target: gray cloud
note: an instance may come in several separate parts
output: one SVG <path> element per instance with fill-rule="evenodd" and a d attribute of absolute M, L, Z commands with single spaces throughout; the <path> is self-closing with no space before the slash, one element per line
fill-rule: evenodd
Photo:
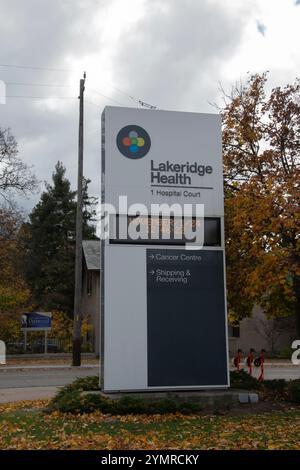
<path fill-rule="evenodd" d="M 200 2 L 191 0 L 179 1 L 174 0 L 164 1 L 155 0 L 148 3 L 147 12 L 143 21 L 139 22 L 122 42 L 116 62 L 117 75 L 121 75 L 128 88 L 134 86 L 134 91 L 162 108 L 202 110 L 207 107 L 206 99 L 215 97 L 222 62 L 233 55 L 241 40 L 244 24 L 247 19 L 246 14 L 242 15 L 240 9 L 234 12 L 230 11 L 223 6 L 224 2 L 215 3 L 208 0 L 204 0 Z"/>
<path fill-rule="evenodd" d="M 68 62 L 77 59 L 82 62 L 91 57 L 99 66 L 98 73 L 101 78 L 103 52 L 109 51 L 115 85 L 161 108 L 214 112 L 207 100 L 214 100 L 218 92 L 218 81 L 222 79 L 222 65 L 233 56 L 242 39 L 244 29 L 247 19 L 248 6 L 241 6 L 238 10 L 228 9 L 223 1 L 209 0 L 162 0 L 147 0 L 144 14 L 129 31 L 124 31 L 115 50 L 110 51 L 111 46 L 100 31 L 105 23 L 107 10 L 115 5 L 118 0 L 13 0 L 1 0 L 1 6 L 0 63 L 17 64 L 29 64 L 57 68 L 69 68 Z M 74 187 L 76 182 L 78 112 L 78 100 L 59 100 L 56 108 L 45 106 L 42 101 L 8 98 L 7 105 L 0 105 L 0 127 L 10 127 L 18 140 L 21 156 L 26 162 L 33 165 L 39 179 L 49 181 L 55 164 L 59 159 L 66 165 L 68 174 Z M 8 95 L 47 96 L 72 96 L 76 98 L 79 74 L 63 72 L 5 68 L 0 68 L 0 79 L 10 82 L 51 83 L 67 83 L 72 76 L 77 89 L 6 86 Z M 85 174 L 92 179 L 91 191 L 95 194 L 100 193 L 100 114 L 105 100 L 93 93 L 87 92 L 85 124 Z M 109 96 L 131 105 L 135 104 L 112 89 Z M 28 210 L 38 199 L 33 196 L 29 201 L 20 201 Z M 95 24 L 95 15 L 100 12 L 101 25 Z"/>
<path fill-rule="evenodd" d="M 59 67 L 64 61 L 66 53 L 79 54 L 86 52 L 93 39 L 93 32 L 90 28 L 91 13 L 95 7 L 95 1 L 91 0 L 1 0 L 1 61 L 6 59 L 11 63 L 18 59 L 24 64 L 35 64 L 48 66 Z M 101 0 L 96 2 L 97 6 L 105 5 L 108 0 Z"/>
<path fill-rule="evenodd" d="M 73 74 L 62 72 L 0 67 L 0 78 L 7 83 L 7 104 L 0 106 L 0 127 L 10 127 L 18 140 L 20 154 L 27 163 L 32 164 L 40 180 L 50 179 L 55 163 L 59 159 L 63 161 L 74 184 L 76 183 L 77 135 L 78 120 L 77 115 L 77 100 L 58 100 L 59 108 L 50 109 L 43 100 L 9 98 L 9 96 L 72 96 L 76 99 L 76 91 L 66 88 L 24 87 L 8 84 L 12 82 L 62 84 L 67 82 Z M 58 69 L 69 69 L 66 58 L 70 59 L 84 56 L 101 48 L 101 38 L 91 26 L 95 4 L 94 0 L 25 0 L 1 0 L 1 16 L 3 20 L 1 25 L 0 36 L 1 49 L 0 62 L 4 64 L 35 65 Z M 95 149 L 98 140 L 94 135 L 91 144 L 86 147 L 91 149 L 91 155 L 99 157 L 99 148 Z M 94 120 L 96 109 L 90 109 L 87 104 L 86 120 L 88 125 Z M 38 199 L 34 197 L 29 201 L 19 201 L 29 209 Z M 108 0 L 96 1 L 98 9 L 108 5 Z M 93 157 L 91 165 L 95 165 L 96 157 Z M 98 185 L 94 185 L 95 192 Z"/>

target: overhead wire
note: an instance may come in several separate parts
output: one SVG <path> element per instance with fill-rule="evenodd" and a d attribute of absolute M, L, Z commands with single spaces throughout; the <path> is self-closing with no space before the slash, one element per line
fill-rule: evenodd
<path fill-rule="evenodd" d="M 9 98 L 13 98 L 32 99 L 69 99 L 78 99 L 75 97 L 55 96 L 38 96 L 20 95 L 7 95 L 4 97 Z"/>
<path fill-rule="evenodd" d="M 43 83 L 39 83 L 19 82 L 4 82 L 8 85 L 17 86 L 33 87 L 62 88 L 74 88 L 70 85 L 57 84 Z M 76 99 L 76 97 L 65 97 L 45 96 L 11 95 L 6 95 L 7 98 L 17 98 L 40 99 Z M 98 94 L 98 95 L 119 105 L 124 106 L 124 104 L 96 90 L 87 87 L 87 90 Z M 94 103 L 96 106 L 99 106 Z"/>
<path fill-rule="evenodd" d="M 9 82 L 5 81 L 6 85 L 18 86 L 33 87 L 62 88 L 74 88 L 70 85 L 56 84 L 44 83 L 40 83 L 18 82 L 13 82 L 9 81 Z M 124 106 L 124 104 L 117 100 L 94 89 L 87 87 L 86 88 L 87 90 L 92 92 L 119 105 Z M 13 98 L 22 97 L 24 96 L 10 95 L 6 95 L 7 98 Z M 41 98 L 39 97 L 32 97 L 28 96 L 28 98 Z"/>
<path fill-rule="evenodd" d="M 75 72 L 79 72 L 79 70 L 66 69 L 38 66 L 27 65 L 7 64 L 0 64 L 0 67 L 13 68 L 25 69 L 36 70 L 54 71 L 61 72 L 68 72 L 66 73 Z"/>
<path fill-rule="evenodd" d="M 67 88 L 72 88 L 72 86 L 70 85 L 57 84 L 53 84 L 43 83 L 44 84 L 38 83 L 19 82 L 11 82 L 5 81 L 6 86 L 7 85 L 20 86 L 25 86 L 34 87 L 32 86 L 41 87 L 48 87 Z"/>
<path fill-rule="evenodd" d="M 103 97 L 112 101 L 113 102 L 122 106 L 124 106 L 124 104 L 115 99 L 108 96 L 94 89 L 87 87 L 86 88 L 87 90 L 95 93 L 102 97 Z"/>
<path fill-rule="evenodd" d="M 34 70 L 54 71 L 57 72 L 75 73 L 82 72 L 78 69 L 69 69 L 49 67 L 28 65 L 10 64 L 6 64 L 0 63 L 0 67 L 12 68 Z M 157 107 L 149 104 L 142 100 L 137 98 L 121 89 L 111 84 L 108 84 L 111 88 L 115 90 L 119 93 L 133 101 L 143 107 L 152 109 L 156 109 Z M 111 98 L 95 90 L 94 91 L 98 94 L 117 103 L 118 104 L 123 106 L 123 104 L 113 98 Z M 47 84 L 43 85 L 38 83 L 36 86 L 53 86 L 55 85 Z M 56 85 L 59 87 L 69 87 L 66 85 Z M 16 82 L 15 85 L 22 85 Z M 24 84 L 25 87 L 30 85 Z M 14 82 L 9 82 L 12 84 Z"/>

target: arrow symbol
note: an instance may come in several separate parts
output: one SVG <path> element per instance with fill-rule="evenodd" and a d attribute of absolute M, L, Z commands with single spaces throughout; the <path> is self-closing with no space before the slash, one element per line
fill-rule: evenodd
<path fill-rule="evenodd" d="M 149 256 L 150 259 L 154 259 L 154 255 L 153 254 Z"/>
<path fill-rule="evenodd" d="M 152 274 L 152 276 L 155 272 L 156 271 L 152 270 L 148 272 L 150 273 L 148 274 Z"/>

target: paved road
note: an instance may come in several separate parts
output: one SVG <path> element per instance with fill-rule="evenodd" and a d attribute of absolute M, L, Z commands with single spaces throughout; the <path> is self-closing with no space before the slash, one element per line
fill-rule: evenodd
<path fill-rule="evenodd" d="M 0 389 L 15 388 L 38 387 L 51 387 L 64 386 L 79 377 L 84 377 L 99 374 L 99 366 L 89 366 L 91 367 L 79 368 L 48 368 L 50 369 L 40 368 L 32 369 L 30 368 L 21 370 L 10 368 L 0 370 Z M 283 378 L 287 380 L 300 378 L 300 366 L 290 366 L 284 367 L 279 366 L 275 367 L 266 367 L 265 376 L 266 379 Z M 254 374 L 258 373 L 255 369 Z"/>
<path fill-rule="evenodd" d="M 84 377 L 99 374 L 99 366 L 88 366 L 90 367 L 74 368 L 54 368 L 52 367 L 47 369 L 39 367 L 35 368 L 17 369 L 12 368 L 0 369 L 0 389 L 15 388 L 38 387 L 52 387 L 63 386 L 70 383 L 78 377 Z M 265 379 L 283 378 L 287 380 L 292 379 L 300 378 L 300 366 L 282 366 L 270 367 L 266 366 Z M 255 374 L 257 374 L 257 370 L 254 370 Z"/>
<path fill-rule="evenodd" d="M 60 387 L 28 387 L 24 388 L 0 388 L 0 404 L 23 401 L 32 400 L 41 400 L 50 399 L 54 397 L 58 391 Z"/>
<path fill-rule="evenodd" d="M 84 377 L 99 374 L 99 366 L 90 366 L 81 368 L 50 368 L 46 369 L 41 367 L 21 369 L 15 368 L 0 369 L 0 403 L 6 403 L 15 401 L 28 400 L 52 398 L 60 387 L 72 382 L 79 377 Z M 300 366 L 280 366 L 273 367 L 266 367 L 265 379 L 283 378 L 287 380 L 300 378 Z"/>
<path fill-rule="evenodd" d="M 10 368 L 0 370 L 0 389 L 35 387 L 52 387 L 63 386 L 73 381 L 79 377 L 85 377 L 98 374 L 100 369 L 97 365 L 93 367 L 83 368 L 52 368 L 46 369 L 42 368 L 30 369 L 32 368 L 22 370 Z"/>
<path fill-rule="evenodd" d="M 295 379 L 300 379 L 300 366 L 289 366 L 287 367 L 269 367 L 271 368 L 266 367 L 265 372 L 265 379 L 284 379 L 288 380 Z"/>
<path fill-rule="evenodd" d="M 290 363 L 287 365 L 283 365 L 279 364 L 275 365 L 266 365 L 265 368 L 264 378 L 267 380 L 272 379 L 282 379 L 289 380 L 300 379 L 300 366 L 294 366 Z M 258 378 L 260 374 L 260 369 L 253 367 L 253 377 Z M 248 368 L 244 366 L 244 370 L 248 373 Z"/>

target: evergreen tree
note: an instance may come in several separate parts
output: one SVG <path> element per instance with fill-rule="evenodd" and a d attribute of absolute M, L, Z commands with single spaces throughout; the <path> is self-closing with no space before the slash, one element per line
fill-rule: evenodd
<path fill-rule="evenodd" d="M 83 178 L 83 190 L 82 188 L 83 194 L 83 239 L 93 239 L 97 238 L 96 235 L 96 228 L 94 224 L 93 224 L 96 220 L 96 207 L 98 203 L 98 199 L 96 197 L 92 197 L 88 195 L 88 186 L 91 181 L 92 180 Z"/>
<path fill-rule="evenodd" d="M 41 199 L 31 212 L 28 223 L 23 227 L 21 239 L 23 243 L 25 256 L 25 276 L 32 290 L 34 303 L 44 309 L 55 309 L 64 311 L 71 315 L 73 311 L 75 251 L 76 198 L 76 192 L 71 190 L 70 181 L 65 177 L 66 169 L 59 161 L 52 176 L 53 184 L 46 184 L 46 191 L 41 195 Z M 88 180 L 84 180 L 84 186 L 83 237 L 88 239 L 95 238 L 95 227 L 90 225 L 94 214 L 94 202 L 88 198 Z"/>

